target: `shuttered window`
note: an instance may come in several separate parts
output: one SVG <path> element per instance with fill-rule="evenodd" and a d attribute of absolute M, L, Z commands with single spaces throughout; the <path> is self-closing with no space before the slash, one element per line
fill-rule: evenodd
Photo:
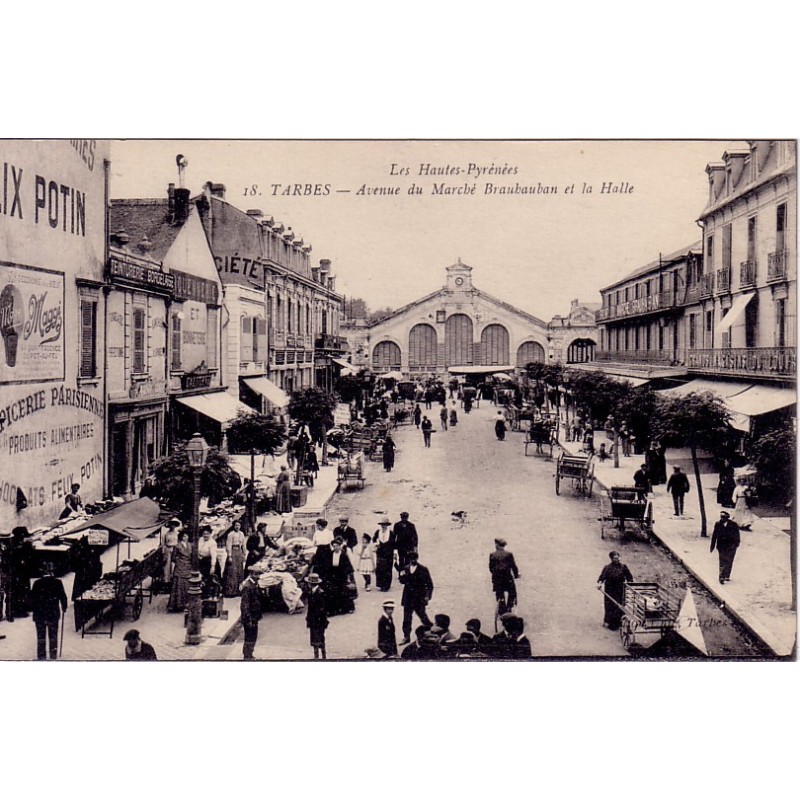
<path fill-rule="evenodd" d="M 180 370 L 182 366 L 181 327 L 181 320 L 176 312 L 172 317 L 171 342 L 171 368 L 174 370 Z"/>
<path fill-rule="evenodd" d="M 135 308 L 133 311 L 133 373 L 144 373 L 146 370 L 146 360 L 145 356 L 146 340 L 146 316 L 144 308 Z"/>
<path fill-rule="evenodd" d="M 215 308 L 207 308 L 207 335 L 206 339 L 207 345 L 206 362 L 209 369 L 218 369 L 218 318 L 219 310 Z"/>
<path fill-rule="evenodd" d="M 267 359 L 267 321 L 256 317 L 253 321 L 254 325 L 253 348 L 253 361 L 262 361 Z"/>
<path fill-rule="evenodd" d="M 249 362 L 254 360 L 253 352 L 254 348 L 253 326 L 254 320 L 252 317 L 241 317 L 240 362 Z"/>
<path fill-rule="evenodd" d="M 81 300 L 81 345 L 80 378 L 91 378 L 96 377 L 96 314 L 97 302 L 89 300 Z"/>

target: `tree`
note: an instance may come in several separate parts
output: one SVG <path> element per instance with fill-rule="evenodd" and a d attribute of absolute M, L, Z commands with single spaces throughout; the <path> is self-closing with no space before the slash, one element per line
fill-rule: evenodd
<path fill-rule="evenodd" d="M 337 380 L 334 388 L 336 392 L 340 397 L 342 402 L 347 403 L 354 401 L 358 402 L 360 400 L 362 391 L 362 381 L 354 375 L 341 375 Z"/>
<path fill-rule="evenodd" d="M 336 394 L 315 387 L 310 387 L 293 392 L 290 396 L 288 411 L 292 419 L 302 424 L 308 425 L 313 441 L 322 441 L 322 465 L 327 464 L 327 431 L 333 424 L 333 413 L 339 400 Z"/>
<path fill-rule="evenodd" d="M 648 385 L 633 387 L 629 382 L 624 382 L 627 391 L 622 394 L 615 407 L 612 417 L 614 436 L 614 444 L 617 445 L 620 427 L 624 424 L 643 450 L 647 449 L 651 436 L 651 425 L 655 415 L 658 403 L 658 397 Z M 619 467 L 618 446 L 614 447 L 614 466 Z"/>
<path fill-rule="evenodd" d="M 786 421 L 783 426 L 764 432 L 747 446 L 750 463 L 756 468 L 760 483 L 775 491 L 781 501 L 786 502 L 793 498 L 794 481 L 790 479 L 794 476 L 796 453 L 796 437 L 791 421 Z"/>
<path fill-rule="evenodd" d="M 665 445 L 681 447 L 688 446 L 690 450 L 697 489 L 701 518 L 701 537 L 707 537 L 707 518 L 697 455 L 698 448 L 706 449 L 716 457 L 722 457 L 731 450 L 732 431 L 728 424 L 730 414 L 720 399 L 711 392 L 693 392 L 682 397 L 662 398 L 658 406 L 657 417 L 654 421 L 653 432 Z"/>
<path fill-rule="evenodd" d="M 229 453 L 238 454 L 250 454 L 250 483 L 247 494 L 248 522 L 248 530 L 252 532 L 255 528 L 255 495 L 254 478 L 256 453 L 273 456 L 287 438 L 284 425 L 270 415 L 240 411 L 238 415 L 230 424 L 226 432 Z"/>
<path fill-rule="evenodd" d="M 193 509 L 193 474 L 186 451 L 186 441 L 176 446 L 171 454 L 156 461 L 153 467 L 153 475 L 158 497 L 175 513 L 184 520 L 191 518 Z M 210 448 L 201 477 L 201 496 L 207 497 L 212 505 L 233 494 L 241 487 L 241 480 L 236 472 L 231 467 L 227 455 L 216 448 Z"/>

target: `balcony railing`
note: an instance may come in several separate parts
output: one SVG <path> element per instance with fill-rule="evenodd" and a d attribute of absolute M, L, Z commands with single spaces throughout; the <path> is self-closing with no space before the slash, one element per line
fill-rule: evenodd
<path fill-rule="evenodd" d="M 699 285 L 699 297 L 707 297 L 713 294 L 714 289 L 715 277 L 713 273 L 711 274 L 707 274 L 700 276 Z"/>
<path fill-rule="evenodd" d="M 731 286 L 731 268 L 727 267 L 716 271 L 716 292 L 719 294 L 727 292 L 730 292 Z"/>
<path fill-rule="evenodd" d="M 673 358 L 672 351 L 625 351 L 603 350 L 595 350 L 595 362 L 608 362 L 632 364 L 642 363 L 649 364 L 669 365 L 673 363 Z"/>
<path fill-rule="evenodd" d="M 696 349 L 689 350 L 687 356 L 687 366 L 689 370 L 710 372 L 724 374 L 769 377 L 795 376 L 796 370 L 796 347 L 769 347 L 767 348 L 742 348 Z"/>
<path fill-rule="evenodd" d="M 610 306 L 604 306 L 596 312 L 596 321 L 600 322 L 609 320 L 643 315 L 674 307 L 675 303 L 675 294 L 671 291 L 665 291 Z"/>
<path fill-rule="evenodd" d="M 767 281 L 785 280 L 787 275 L 786 266 L 788 260 L 787 256 L 788 254 L 786 250 L 768 254 Z"/>
<path fill-rule="evenodd" d="M 755 260 L 748 260 L 740 263 L 740 287 L 742 288 L 754 286 L 756 282 L 757 269 Z"/>
<path fill-rule="evenodd" d="M 346 347 L 346 340 L 342 337 L 325 334 L 318 334 L 315 339 L 314 345 L 316 349 L 325 349 L 340 350 Z"/>

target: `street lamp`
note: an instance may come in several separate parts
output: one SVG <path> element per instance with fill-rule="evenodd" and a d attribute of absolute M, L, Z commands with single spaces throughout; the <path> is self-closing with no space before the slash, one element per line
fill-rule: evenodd
<path fill-rule="evenodd" d="M 190 645 L 198 645 L 201 640 L 202 618 L 202 580 L 199 569 L 199 555 L 198 551 L 199 533 L 199 510 L 202 472 L 205 465 L 209 449 L 207 443 L 200 434 L 196 433 L 186 446 L 186 450 L 193 481 L 193 495 L 191 537 L 191 566 L 192 574 L 189 580 L 186 632 L 185 644 Z"/>

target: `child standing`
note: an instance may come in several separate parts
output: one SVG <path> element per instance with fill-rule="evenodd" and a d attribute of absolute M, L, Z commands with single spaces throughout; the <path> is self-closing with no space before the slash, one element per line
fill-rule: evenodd
<path fill-rule="evenodd" d="M 369 592 L 371 589 L 371 583 L 372 577 L 375 571 L 375 557 L 374 546 L 371 541 L 369 534 L 364 533 L 362 537 L 362 543 L 359 551 L 358 572 L 364 577 L 365 591 Z"/>

